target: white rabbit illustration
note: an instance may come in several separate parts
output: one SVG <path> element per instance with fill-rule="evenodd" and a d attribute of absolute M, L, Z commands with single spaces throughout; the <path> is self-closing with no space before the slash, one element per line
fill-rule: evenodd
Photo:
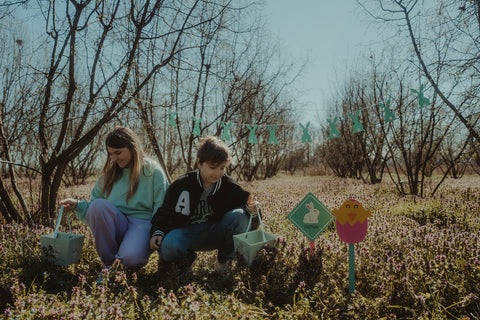
<path fill-rule="evenodd" d="M 315 208 L 312 202 L 311 202 L 305 206 L 310 210 L 309 212 L 305 214 L 303 221 L 304 223 L 313 224 L 318 224 L 318 217 L 320 213 L 318 209 Z"/>

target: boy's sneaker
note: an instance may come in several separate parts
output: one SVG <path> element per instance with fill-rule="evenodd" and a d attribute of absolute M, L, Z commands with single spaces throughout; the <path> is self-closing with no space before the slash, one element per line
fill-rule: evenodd
<path fill-rule="evenodd" d="M 220 262 L 217 257 L 215 265 L 215 270 L 218 272 L 225 272 L 227 269 L 231 264 L 231 260 L 228 260 L 223 263 Z"/>
<path fill-rule="evenodd" d="M 158 275 L 162 277 L 169 273 L 182 274 L 192 274 L 193 272 L 193 263 L 188 266 L 188 267 L 181 263 L 169 262 L 164 262 L 160 260 L 158 262 L 157 271 Z"/>

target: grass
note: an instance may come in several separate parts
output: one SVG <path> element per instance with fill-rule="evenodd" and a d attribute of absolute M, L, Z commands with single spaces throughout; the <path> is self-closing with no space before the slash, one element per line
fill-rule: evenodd
<path fill-rule="evenodd" d="M 88 227 L 75 223 L 74 231 L 87 236 L 80 264 L 59 268 L 41 260 L 39 244 L 41 235 L 52 232 L 51 228 L 43 226 L 32 228 L 22 225 L 1 225 L 0 264 L 0 317 L 7 319 L 263 319 L 480 319 L 480 177 L 471 177 L 446 181 L 434 198 L 400 197 L 389 184 L 363 185 L 359 181 L 326 177 L 282 177 L 269 180 L 242 184 L 261 204 L 266 232 L 278 235 L 277 248 L 263 249 L 250 268 L 239 260 L 224 275 L 214 272 L 215 252 L 201 253 L 194 265 L 193 273 L 179 274 L 172 270 L 167 273 L 157 274 L 157 254 L 153 253 L 148 265 L 135 273 L 120 267 L 105 284 L 96 287 L 95 282 L 101 265 Z M 338 208 L 346 199 L 355 198 L 373 213 L 366 238 L 355 246 L 355 294 L 348 294 L 348 246 L 340 240 L 332 223 L 315 241 L 315 251 L 311 254 L 308 239 L 285 217 L 309 191 L 331 209 Z M 87 199 L 92 185 L 74 188 L 76 195 Z M 60 197 L 71 195 L 71 190 L 63 190 Z"/>

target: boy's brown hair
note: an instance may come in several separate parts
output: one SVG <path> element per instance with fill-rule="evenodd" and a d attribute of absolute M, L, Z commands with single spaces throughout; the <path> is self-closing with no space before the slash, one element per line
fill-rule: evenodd
<path fill-rule="evenodd" d="M 227 145 L 222 140 L 217 137 L 213 136 L 207 136 L 200 139 L 197 148 L 197 156 L 199 163 L 208 162 L 214 165 L 220 164 L 226 161 L 231 161 L 232 157 L 229 149 Z"/>

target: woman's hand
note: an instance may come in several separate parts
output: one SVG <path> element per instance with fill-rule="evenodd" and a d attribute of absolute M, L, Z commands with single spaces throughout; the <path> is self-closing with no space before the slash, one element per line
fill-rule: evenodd
<path fill-rule="evenodd" d="M 152 236 L 150 240 L 150 248 L 154 251 L 158 250 L 160 247 L 161 243 L 163 239 L 163 236 L 159 235 L 154 235 L 156 236 Z"/>
<path fill-rule="evenodd" d="M 68 198 L 70 199 L 66 199 L 59 201 L 59 204 L 64 206 L 64 210 L 67 212 L 75 210 L 78 204 L 78 200 Z"/>

